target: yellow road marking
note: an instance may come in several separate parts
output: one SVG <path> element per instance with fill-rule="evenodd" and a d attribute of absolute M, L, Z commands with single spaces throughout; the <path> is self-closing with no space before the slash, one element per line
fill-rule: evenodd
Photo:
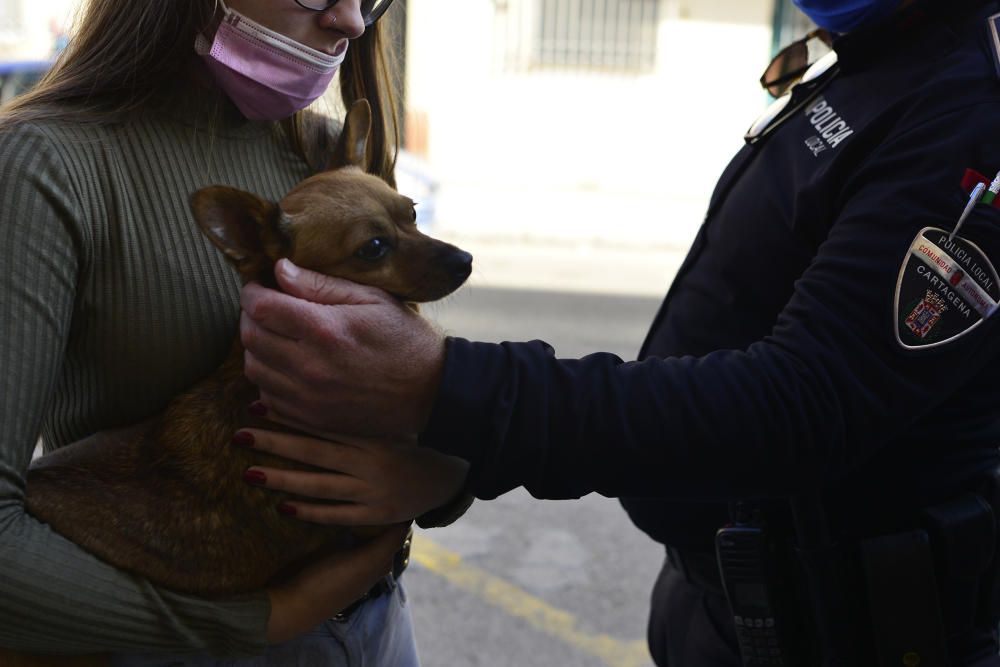
<path fill-rule="evenodd" d="M 474 566 L 465 563 L 459 554 L 449 551 L 421 534 L 415 534 L 414 538 L 412 560 L 461 589 L 475 595 L 512 616 L 522 619 L 536 629 L 560 640 L 586 654 L 599 658 L 609 667 L 641 667 L 651 662 L 645 641 L 621 641 L 605 634 L 591 635 L 578 629 L 578 619 L 572 614 L 554 607 L 543 600 L 524 591 L 502 579 Z"/>

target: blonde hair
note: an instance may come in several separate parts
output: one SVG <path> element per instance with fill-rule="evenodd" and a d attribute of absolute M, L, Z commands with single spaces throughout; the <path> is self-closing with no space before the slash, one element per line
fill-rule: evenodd
<path fill-rule="evenodd" d="M 114 123 L 130 113 L 146 108 L 166 85 L 182 85 L 191 79 L 196 61 L 193 46 L 197 34 L 206 32 L 214 21 L 217 0 L 89 0 L 78 20 L 78 28 L 64 52 L 35 88 L 0 108 L 0 130 L 22 123 L 63 118 L 85 123 Z M 358 99 L 367 98 L 373 110 L 373 126 L 369 144 L 371 172 L 394 184 L 393 173 L 400 138 L 397 73 L 384 18 L 355 40 L 340 71 L 340 92 L 345 109 Z M 315 114 L 301 112 L 281 123 L 296 152 L 318 169 L 310 146 L 324 141 L 328 128 L 326 121 Z"/>

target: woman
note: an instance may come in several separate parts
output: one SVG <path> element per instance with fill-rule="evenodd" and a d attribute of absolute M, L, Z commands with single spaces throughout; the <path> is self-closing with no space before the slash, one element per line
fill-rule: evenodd
<path fill-rule="evenodd" d="M 345 622 L 324 621 L 356 601 L 383 578 L 406 530 L 402 526 L 357 551 L 318 560 L 270 590 L 228 599 L 203 600 L 166 591 L 105 565 L 40 524 L 23 510 L 23 477 L 39 432 L 48 451 L 104 430 L 137 423 L 160 411 L 172 396 L 209 373 L 222 360 L 236 332 L 239 284 L 234 273 L 198 230 L 188 212 L 188 195 L 207 184 L 228 184 L 275 200 L 324 164 L 325 150 L 332 146 L 324 119 L 301 111 L 325 90 L 338 66 L 343 102 L 367 97 L 376 117 L 370 143 L 377 173 L 390 182 L 398 136 L 390 68 L 378 19 L 391 2 L 348 0 L 90 0 L 69 49 L 41 85 L 0 112 L 0 361 L 0 423 L 0 572 L 0 647 L 35 653 L 112 653 L 117 665 L 216 665 L 212 656 L 260 656 L 243 664 L 409 665 L 418 663 L 403 589 L 392 583 L 387 593 L 357 605 Z M 128 657 L 157 654 L 202 656 L 189 658 Z"/>

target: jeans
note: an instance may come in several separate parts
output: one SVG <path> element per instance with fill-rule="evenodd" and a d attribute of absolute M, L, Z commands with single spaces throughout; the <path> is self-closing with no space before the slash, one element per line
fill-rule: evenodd
<path fill-rule="evenodd" d="M 346 621 L 328 620 L 302 637 L 283 644 L 270 646 L 263 656 L 241 659 L 220 659 L 204 656 L 181 657 L 159 656 L 115 656 L 111 667 L 419 667 L 419 663 L 410 611 L 402 584 L 396 581 L 392 591 L 364 603 L 355 610 Z"/>

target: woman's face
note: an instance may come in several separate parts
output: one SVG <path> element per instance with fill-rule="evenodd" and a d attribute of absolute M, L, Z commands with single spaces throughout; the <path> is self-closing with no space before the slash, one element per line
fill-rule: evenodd
<path fill-rule="evenodd" d="M 360 37 L 365 29 L 360 7 L 361 0 L 340 0 L 329 11 L 317 12 L 305 9 L 292 0 L 226 0 L 227 6 L 253 20 L 292 39 L 312 48 L 332 55 L 342 40 Z"/>

